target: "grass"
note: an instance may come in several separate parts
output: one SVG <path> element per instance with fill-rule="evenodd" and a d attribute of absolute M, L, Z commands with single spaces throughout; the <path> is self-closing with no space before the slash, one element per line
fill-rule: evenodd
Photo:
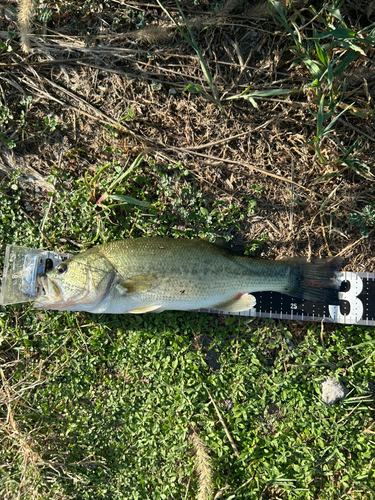
<path fill-rule="evenodd" d="M 31 52 L 25 57 L 12 23 L 1 20 L 9 38 L 0 46 L 2 60 L 0 118 L 0 163 L 7 171 L 0 181 L 0 239 L 2 248 L 10 244 L 77 252 L 89 246 L 124 237 L 155 236 L 242 239 L 249 254 L 264 257 L 345 255 L 348 270 L 374 272 L 373 112 L 375 99 L 370 63 L 374 44 L 374 30 L 366 4 L 361 11 L 353 2 L 313 2 L 314 6 L 285 9 L 273 1 L 267 18 L 265 6 L 256 10 L 262 19 L 253 22 L 247 6 L 226 2 L 211 12 L 208 5 L 165 1 L 161 9 L 138 2 L 122 10 L 117 2 L 69 2 L 59 7 L 49 1 L 37 10 L 29 38 Z M 15 305 L 0 309 L 0 496 L 5 499 L 132 499 L 314 500 L 371 499 L 375 494 L 375 479 L 373 471 L 375 374 L 373 328 L 257 320 L 179 312 L 133 316 L 97 316 L 81 313 L 34 311 L 30 305 Z M 349 391 L 343 402 L 327 407 L 321 400 L 321 383 L 328 375 L 340 380 Z"/>
<path fill-rule="evenodd" d="M 103 318 L 93 321 L 83 315 L 43 312 L 43 319 L 32 311 L 13 308 L 13 319 L 3 319 L 3 327 L 18 346 L 18 359 L 9 382 L 11 402 L 7 410 L 17 424 L 17 432 L 3 419 L 3 498 L 15 498 L 21 483 L 27 484 L 22 498 L 143 498 L 196 498 L 202 482 L 202 460 L 209 462 L 212 469 L 212 485 L 215 492 L 225 488 L 224 498 L 230 498 L 244 483 L 251 481 L 233 498 L 255 498 L 277 494 L 287 498 L 365 498 L 375 486 L 370 464 L 373 454 L 372 430 L 373 420 L 372 400 L 368 385 L 374 378 L 373 364 L 356 362 L 368 358 L 373 349 L 372 330 L 352 327 L 343 328 L 326 338 L 324 350 L 314 328 L 309 328 L 297 351 L 289 352 L 285 340 L 293 335 L 285 328 L 268 322 L 256 329 L 237 320 L 233 323 L 197 314 L 169 313 L 158 316 Z M 338 373 L 352 392 L 342 404 L 327 408 L 320 400 L 320 383 L 331 370 L 327 362 L 336 364 Z M 220 356 L 220 370 L 212 371 L 198 340 L 203 335 L 210 337 Z M 210 392 L 239 451 L 237 458 L 205 389 Z M 28 462 L 20 442 L 29 442 Z M 197 438 L 204 443 L 205 455 L 197 449 Z M 22 314 L 22 331 L 16 328 Z"/>
<path fill-rule="evenodd" d="M 88 499 L 187 498 L 210 498 L 210 491 L 225 498 L 301 498 L 306 499 L 369 498 L 375 483 L 370 464 L 372 459 L 373 393 L 375 370 L 371 358 L 373 351 L 372 329 L 355 327 L 327 328 L 322 341 L 318 327 L 311 326 L 301 335 L 299 327 L 289 330 L 284 324 L 264 321 L 257 325 L 235 318 L 219 318 L 191 313 L 165 313 L 160 315 L 96 317 L 78 313 L 35 312 L 31 307 L 13 306 L 1 312 L 1 343 L 3 355 L 2 494 L 4 498 L 72 498 Z M 64 236 L 76 244 L 85 245 L 92 241 L 115 239 L 132 230 L 134 235 L 172 234 L 182 236 L 177 228 L 185 219 L 185 232 L 192 236 L 224 227 L 223 218 L 229 226 L 246 207 L 228 208 L 204 209 L 205 202 L 201 193 L 186 182 L 187 171 L 174 168 L 174 182 L 183 181 L 184 187 L 178 198 L 172 196 L 170 166 L 157 173 L 160 187 L 148 186 L 145 173 L 158 169 L 146 162 L 135 161 L 131 179 L 123 176 L 116 166 L 100 167 L 90 181 L 86 176 L 66 189 L 67 178 L 56 170 L 51 179 L 54 186 L 53 202 L 43 229 L 54 246 Z M 46 244 L 37 227 L 24 217 L 21 189 L 16 177 L 9 188 L 1 188 L 2 242 L 35 246 Z M 328 374 L 338 376 L 351 392 L 344 402 L 327 408 L 320 399 L 320 384 Z M 150 203 L 147 210 L 134 204 L 96 204 L 96 200 L 114 184 L 140 201 Z M 211 367 L 209 354 L 213 349 L 219 356 L 219 366 Z M 288 349 L 290 339 L 299 347 L 295 350 Z"/>

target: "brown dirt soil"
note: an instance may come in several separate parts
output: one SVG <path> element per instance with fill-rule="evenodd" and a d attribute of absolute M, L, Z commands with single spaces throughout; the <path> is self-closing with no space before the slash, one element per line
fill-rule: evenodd
<path fill-rule="evenodd" d="M 260 238 L 262 233 L 269 239 L 261 255 L 273 258 L 295 255 L 318 256 L 342 254 L 347 260 L 346 270 L 375 272 L 373 257 L 375 234 L 361 239 L 359 230 L 348 222 L 349 213 L 359 212 L 375 198 L 374 177 L 362 176 L 334 160 L 339 151 L 336 143 L 326 136 L 322 144 L 322 154 L 327 160 L 326 165 L 320 162 L 310 147 L 302 145 L 315 138 L 316 122 L 310 111 L 318 112 L 318 101 L 315 90 L 302 88 L 312 80 L 304 65 L 292 65 L 296 58 L 288 48 L 292 44 L 283 27 L 270 17 L 260 3 L 254 7 L 249 1 L 243 10 L 233 8 L 233 3 L 206 30 L 194 29 L 196 38 L 215 80 L 223 109 L 200 94 L 183 92 L 188 84 L 200 85 L 210 94 L 198 58 L 193 49 L 173 27 L 161 32 L 159 26 L 173 26 L 156 2 L 105 2 L 103 8 L 94 3 L 83 12 L 84 1 L 51 7 L 53 17 L 44 27 L 35 20 L 30 37 L 31 52 L 26 54 L 22 52 L 17 38 L 11 41 L 12 51 L 0 53 L 0 89 L 3 100 L 16 117 L 24 107 L 19 102 L 28 95 L 34 97 L 27 114 L 23 134 L 17 120 L 9 121 L 7 133 L 19 135 L 16 148 L 10 150 L 4 145 L 0 146 L 1 170 L 21 169 L 45 189 L 44 180 L 57 165 L 71 173 L 72 178 L 95 172 L 94 168 L 112 159 L 104 147 L 110 143 L 134 159 L 143 149 L 157 162 L 182 163 L 191 173 L 194 184 L 202 190 L 210 203 L 219 197 L 230 203 L 254 196 L 253 186 L 264 186 L 257 196 L 256 214 L 243 220 L 238 236 L 245 241 Z M 353 103 L 354 109 L 374 108 L 375 90 L 373 49 L 368 48 L 366 55 L 359 57 L 338 82 L 338 93 L 346 77 L 345 106 Z M 364 148 L 358 157 L 374 171 L 374 149 L 373 112 L 362 118 L 348 111 L 336 123 L 333 134 L 346 148 L 362 136 L 357 145 Z M 240 99 L 226 101 L 227 97 L 237 95 L 248 87 L 255 91 L 274 88 L 293 89 L 293 94 L 257 99 L 258 110 L 248 101 Z M 212 3 L 206 0 L 196 7 L 191 0 L 180 3 L 194 26 L 206 25 Z M 354 26 L 371 24 L 366 16 L 349 4 L 346 14 Z M 0 37 L 5 44 L 9 31 L 16 31 L 15 20 L 3 14 L 0 23 Z M 58 125 L 54 131 L 41 134 L 46 115 L 58 116 Z M 135 28 L 142 15 L 146 25 L 154 27 L 143 33 Z M 169 0 L 164 5 L 182 22 L 175 3 Z M 108 137 L 105 124 L 118 128 L 119 137 Z M 119 122 L 131 108 L 135 119 Z M 291 9 L 303 16 L 304 6 Z M 306 22 L 312 17 L 306 12 Z"/>

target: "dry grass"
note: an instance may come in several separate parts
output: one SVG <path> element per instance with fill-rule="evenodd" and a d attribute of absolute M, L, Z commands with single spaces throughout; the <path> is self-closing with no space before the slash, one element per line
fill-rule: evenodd
<path fill-rule="evenodd" d="M 196 471 L 198 475 L 198 495 L 197 500 L 209 500 L 211 497 L 213 489 L 212 478 L 212 470 L 210 460 L 205 443 L 201 440 L 197 433 L 194 431 L 191 436 L 191 440 L 196 454 Z"/>
<path fill-rule="evenodd" d="M 21 46 L 23 51 L 28 54 L 30 49 L 29 32 L 34 13 L 37 0 L 19 0 L 18 23 L 20 32 Z"/>
<path fill-rule="evenodd" d="M 206 87 L 198 59 L 179 34 L 173 33 L 168 41 L 132 42 L 124 35 L 113 33 L 109 26 L 116 13 L 93 8 L 87 21 L 90 37 L 82 36 L 83 26 L 69 27 L 65 16 L 54 17 L 54 28 L 47 27 L 47 37 L 30 36 L 32 54 L 25 59 L 15 51 L 3 55 L 0 79 L 3 94 L 14 110 L 20 109 L 21 94 L 34 96 L 27 118 L 30 123 L 41 122 L 48 113 L 59 118 L 55 133 L 42 135 L 29 129 L 11 154 L 5 147 L 0 153 L 7 168 L 13 163 L 43 178 L 57 162 L 62 143 L 66 151 L 81 150 L 84 156 L 71 171 L 75 176 L 109 158 L 103 151 L 103 125 L 108 123 L 121 131 L 115 145 L 133 155 L 147 145 L 157 161 L 181 161 L 190 171 L 209 199 L 225 194 L 228 204 L 252 193 L 251 185 L 263 185 L 256 216 L 244 222 L 240 237 L 246 241 L 266 235 L 271 243 L 265 252 L 271 257 L 295 254 L 336 254 L 358 240 L 358 234 L 348 222 L 348 213 L 359 211 L 374 198 L 374 183 L 330 162 L 321 166 L 312 150 L 302 144 L 313 139 L 316 125 L 308 109 L 317 110 L 315 91 L 301 90 L 309 77 L 300 65 L 291 70 L 292 57 L 282 36 L 274 33 L 280 28 L 272 21 L 253 21 L 225 12 L 225 20 L 208 30 L 198 33 L 198 41 L 214 78 L 222 101 L 250 86 L 253 90 L 277 87 L 300 90 L 291 96 L 260 99 L 258 111 L 245 101 L 227 101 L 224 114 L 214 103 L 207 102 L 202 96 L 183 92 L 188 82 Z M 336 126 L 335 134 L 343 144 L 349 144 L 359 135 L 357 129 L 363 134 L 361 159 L 372 166 L 374 160 L 372 119 L 364 120 L 349 114 Z M 370 58 L 361 58 L 346 76 L 349 99 L 362 109 L 364 100 L 374 99 Z M 372 238 L 351 246 L 345 256 L 358 271 L 374 269 L 370 258 Z M 134 5 L 137 11 L 142 11 L 151 31 L 158 28 L 155 23 L 167 21 L 162 13 L 157 19 L 155 8 L 139 3 Z M 322 151 L 327 158 L 337 155 L 337 146 L 327 138 Z M 134 120 L 118 123 L 131 107 L 135 114 Z M 335 188 L 323 215 L 321 205 Z M 123 15 L 123 31 L 132 19 Z M 357 87 L 361 71 L 361 81 L 367 81 L 367 86 Z M 80 3 L 71 9 L 78 18 Z M 176 8 L 167 4 L 177 18 Z M 66 159 L 64 168 L 70 169 Z"/>

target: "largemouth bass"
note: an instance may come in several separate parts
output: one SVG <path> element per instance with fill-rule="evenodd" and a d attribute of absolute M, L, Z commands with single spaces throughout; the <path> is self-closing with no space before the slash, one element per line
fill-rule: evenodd
<path fill-rule="evenodd" d="M 218 245 L 197 239 L 172 239 L 155 237 L 122 240 L 96 246 L 61 263 L 41 278 L 46 295 L 35 300 L 35 308 L 93 312 L 94 313 L 132 313 L 159 312 L 165 310 L 191 310 L 205 308 L 233 312 L 245 311 L 255 306 L 256 301 L 251 292 L 268 291 L 278 292 L 298 298 L 322 301 L 337 305 L 339 284 L 335 277 L 335 271 L 341 267 L 343 259 L 339 258 L 318 259 L 308 262 L 303 258 L 291 258 L 280 260 L 261 260 L 239 255 Z"/>

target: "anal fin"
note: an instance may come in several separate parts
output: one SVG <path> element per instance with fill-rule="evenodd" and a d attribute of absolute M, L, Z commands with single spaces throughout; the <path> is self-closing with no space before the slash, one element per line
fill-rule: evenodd
<path fill-rule="evenodd" d="M 256 300 L 254 296 L 250 294 L 245 293 L 235 297 L 235 298 L 230 300 L 210 307 L 211 309 L 215 309 L 227 312 L 240 312 L 249 310 L 256 305 Z"/>
<path fill-rule="evenodd" d="M 128 313 L 137 314 L 141 314 L 158 310 L 157 312 L 161 312 L 163 310 L 159 304 L 156 305 L 150 305 L 141 307 L 126 311 Z"/>

